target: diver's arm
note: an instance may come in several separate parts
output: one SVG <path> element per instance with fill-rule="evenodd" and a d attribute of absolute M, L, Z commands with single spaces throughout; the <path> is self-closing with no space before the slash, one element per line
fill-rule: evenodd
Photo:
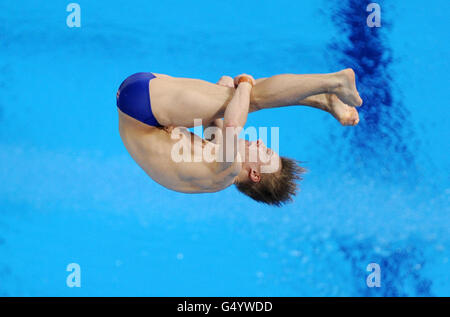
<path fill-rule="evenodd" d="M 219 143 L 219 138 L 223 137 L 222 136 L 221 132 L 223 128 L 223 119 L 216 119 L 214 120 L 208 124 L 203 126 L 204 132 L 204 139 L 211 142 L 216 144 Z"/>
<path fill-rule="evenodd" d="M 203 125 L 204 134 L 204 139 L 213 143 L 218 144 L 219 140 L 222 136 L 221 132 L 223 128 L 223 119 L 215 119 Z M 231 88 L 235 88 L 234 81 L 235 80 L 231 77 L 226 75 L 223 75 L 216 84 L 220 86 L 222 86 Z"/>
<path fill-rule="evenodd" d="M 237 87 L 234 94 L 225 111 L 223 125 L 221 130 L 222 132 L 222 138 L 219 138 L 220 143 L 219 144 L 220 148 L 219 152 L 221 156 L 219 164 L 219 169 L 224 170 L 236 163 L 238 155 L 238 136 L 240 132 L 245 125 L 247 119 L 250 103 L 250 95 L 254 81 L 251 76 L 246 75 L 244 76 L 239 76 L 236 81 Z M 227 151 L 229 152 L 227 156 Z"/>

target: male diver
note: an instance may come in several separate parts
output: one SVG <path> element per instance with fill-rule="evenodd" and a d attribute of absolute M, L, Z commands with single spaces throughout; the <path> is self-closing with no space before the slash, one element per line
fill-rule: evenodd
<path fill-rule="evenodd" d="M 252 76 L 244 74 L 233 78 L 224 75 L 217 84 L 197 79 L 179 78 L 153 73 L 138 73 L 130 76 L 122 83 L 117 93 L 117 104 L 119 116 L 119 131 L 124 144 L 131 156 L 144 171 L 155 181 L 165 187 L 182 193 L 199 193 L 216 192 L 235 184 L 238 190 L 259 202 L 279 206 L 291 200 L 297 191 L 297 182 L 304 171 L 294 160 L 282 157 L 268 148 L 261 140 L 250 142 L 237 137 L 245 125 L 248 113 L 264 109 L 296 105 L 310 106 L 329 112 L 344 126 L 358 124 L 359 118 L 356 108 L 363 104 L 356 88 L 355 75 L 352 69 L 346 69 L 335 73 L 325 74 L 284 74 L 255 80 Z M 174 148 L 180 148 L 180 143 L 185 150 L 202 152 L 207 146 L 216 159 L 212 160 L 182 160 L 174 159 Z M 201 120 L 204 127 L 213 127 L 217 133 L 203 139 L 187 130 L 195 125 L 194 120 Z M 269 172 L 263 171 L 268 165 L 276 167 Z M 232 155 L 226 157 L 231 150 Z"/>

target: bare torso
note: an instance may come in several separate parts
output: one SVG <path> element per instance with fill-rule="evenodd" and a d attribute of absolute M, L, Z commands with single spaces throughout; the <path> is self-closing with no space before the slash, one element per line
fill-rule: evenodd
<path fill-rule="evenodd" d="M 205 161 L 197 162 L 177 162 L 172 159 L 172 149 L 176 143 L 180 144 L 183 143 L 192 149 L 192 155 L 195 150 L 195 146 L 203 147 L 210 142 L 204 140 L 186 130 L 186 134 L 193 137 L 189 138 L 183 135 L 180 139 L 172 139 L 170 128 L 162 128 L 152 127 L 140 122 L 118 110 L 119 114 L 119 131 L 124 144 L 130 154 L 140 167 L 155 181 L 163 186 L 179 192 L 190 193 L 217 192 L 233 184 L 234 180 L 240 169 L 240 163 L 237 162 L 226 170 L 220 170 L 217 161 L 209 162 Z"/>
<path fill-rule="evenodd" d="M 195 119 L 201 119 L 204 126 L 217 119 L 224 117 L 225 126 L 244 127 L 248 113 L 256 110 L 302 104 L 328 111 L 344 125 L 357 125 L 359 118 L 355 108 L 363 103 L 356 89 L 354 72 L 348 69 L 337 73 L 301 75 L 290 74 L 278 75 L 259 80 L 257 85 L 246 83 L 238 84 L 236 90 L 232 82 L 230 86 L 217 85 L 199 79 L 179 78 L 158 74 L 149 82 L 149 91 L 152 110 L 154 116 L 164 129 L 147 125 L 119 111 L 119 128 L 122 139 L 129 153 L 138 164 L 156 182 L 172 190 L 188 193 L 217 192 L 233 184 L 240 175 L 248 173 L 239 159 L 229 162 L 203 161 L 174 161 L 172 155 L 175 144 L 184 144 L 194 152 L 197 147 L 203 147 L 210 143 L 185 130 L 186 136 L 174 140 L 168 130 L 172 127 L 193 127 Z"/>

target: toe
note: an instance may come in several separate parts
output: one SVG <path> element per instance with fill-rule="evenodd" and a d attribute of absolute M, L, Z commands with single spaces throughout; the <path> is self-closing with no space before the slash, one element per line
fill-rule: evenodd
<path fill-rule="evenodd" d="M 359 115 L 357 111 L 356 110 L 357 109 L 353 109 L 355 110 L 353 115 L 353 126 L 356 126 L 359 122 Z"/>

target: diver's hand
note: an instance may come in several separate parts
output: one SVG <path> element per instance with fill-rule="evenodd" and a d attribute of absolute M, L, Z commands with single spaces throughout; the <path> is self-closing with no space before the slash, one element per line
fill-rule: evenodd
<path fill-rule="evenodd" d="M 233 78 L 229 76 L 225 76 L 225 75 L 220 78 L 220 79 L 217 83 L 218 85 L 231 88 L 235 88 Z"/>

